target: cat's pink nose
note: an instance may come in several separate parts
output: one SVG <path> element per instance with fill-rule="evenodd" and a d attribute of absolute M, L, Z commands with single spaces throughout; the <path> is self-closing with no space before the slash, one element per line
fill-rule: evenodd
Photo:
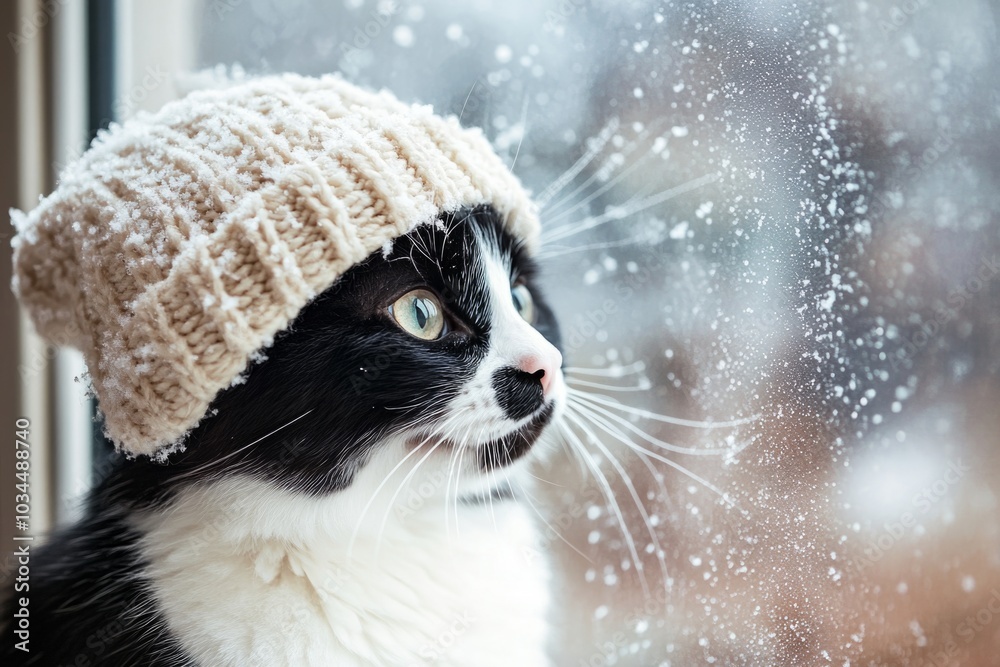
<path fill-rule="evenodd" d="M 548 354 L 532 354 L 522 357 L 517 365 L 519 369 L 538 378 L 542 386 L 544 396 L 548 396 L 562 364 L 562 357 L 560 352 L 553 347 Z"/>

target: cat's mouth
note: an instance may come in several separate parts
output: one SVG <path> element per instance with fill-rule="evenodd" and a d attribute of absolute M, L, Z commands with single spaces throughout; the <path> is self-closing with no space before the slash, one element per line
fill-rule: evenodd
<path fill-rule="evenodd" d="M 498 439 L 477 446 L 480 470 L 487 471 L 507 466 L 528 452 L 551 420 L 554 409 L 554 403 L 550 402 L 533 418 L 521 427 Z"/>
<path fill-rule="evenodd" d="M 526 454 L 533 446 L 553 417 L 555 403 L 551 402 L 546 405 L 529 421 L 520 427 L 501 437 L 484 443 L 459 443 L 450 439 L 441 440 L 439 444 L 442 448 L 449 449 L 473 445 L 477 452 L 478 463 L 481 470 L 485 472 L 509 465 Z M 427 437 L 418 436 L 410 439 L 408 445 L 417 446 L 427 442 Z"/>

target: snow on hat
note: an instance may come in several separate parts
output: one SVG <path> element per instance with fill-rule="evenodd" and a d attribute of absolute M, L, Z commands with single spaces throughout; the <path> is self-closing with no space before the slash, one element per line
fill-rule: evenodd
<path fill-rule="evenodd" d="M 203 418 L 215 396 L 239 378 L 259 350 L 268 346 L 310 300 L 333 284 L 344 272 L 392 240 L 450 211 L 487 202 L 499 211 L 510 231 L 534 250 L 539 232 L 536 209 L 519 183 L 478 130 L 463 129 L 456 118 L 435 116 L 430 107 L 403 104 L 386 92 L 367 92 L 331 75 L 318 79 L 284 74 L 239 82 L 225 88 L 200 91 L 102 133 L 89 150 L 62 174 L 58 188 L 29 213 L 11 211 L 18 233 L 14 240 L 14 291 L 28 310 L 39 333 L 52 342 L 70 344 L 83 352 L 108 436 L 125 453 L 161 457 L 181 447 L 184 436 Z"/>

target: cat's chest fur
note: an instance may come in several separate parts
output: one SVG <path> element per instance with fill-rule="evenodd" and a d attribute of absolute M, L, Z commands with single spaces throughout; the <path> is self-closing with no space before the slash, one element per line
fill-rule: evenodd
<path fill-rule="evenodd" d="M 184 493 L 169 512 L 143 517 L 136 524 L 145 537 L 140 542 L 152 591 L 171 633 L 191 658 L 200 665 L 378 665 L 520 665 L 526 667 L 546 665 L 548 574 L 546 563 L 536 550 L 535 530 L 526 508 L 515 500 L 470 506 L 400 500 L 373 508 L 371 521 L 358 535 L 339 519 L 354 499 L 305 499 L 242 479 Z"/>

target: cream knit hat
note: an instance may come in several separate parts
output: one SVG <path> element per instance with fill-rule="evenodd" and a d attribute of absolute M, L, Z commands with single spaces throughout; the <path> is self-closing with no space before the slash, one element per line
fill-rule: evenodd
<path fill-rule="evenodd" d="M 334 283 L 347 269 L 416 226 L 463 207 L 489 202 L 503 215 L 509 230 L 534 250 L 539 235 L 536 210 L 519 183 L 477 130 L 463 129 L 455 117 L 438 118 L 429 107 L 405 105 L 387 93 L 369 93 L 330 75 L 319 79 L 285 75 L 234 83 L 226 88 L 201 91 L 104 132 L 80 160 L 66 169 L 56 190 L 27 215 L 14 210 L 14 288 L 42 336 L 55 343 L 72 345 L 84 353 L 107 433 L 119 449 L 132 455 L 163 456 L 181 446 L 184 437 L 203 417 L 216 394 L 236 381 L 260 349 L 267 347 L 309 301 Z"/>

